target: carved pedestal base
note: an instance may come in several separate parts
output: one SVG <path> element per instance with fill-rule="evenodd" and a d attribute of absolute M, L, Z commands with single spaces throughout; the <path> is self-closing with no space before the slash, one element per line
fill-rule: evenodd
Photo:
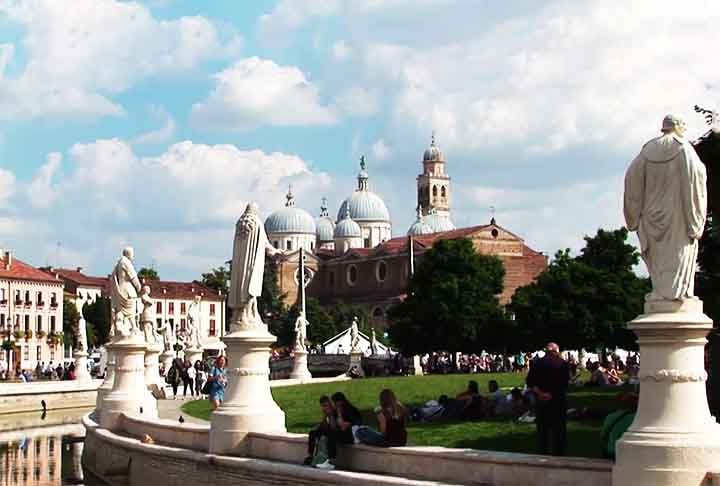
<path fill-rule="evenodd" d="M 290 375 L 290 379 L 296 379 L 302 382 L 306 382 L 312 380 L 312 376 L 308 369 L 307 362 L 307 352 L 302 350 L 295 350 L 294 353 L 293 369 Z"/>
<path fill-rule="evenodd" d="M 613 473 L 613 485 L 658 486 L 689 484 L 701 484 L 707 472 L 720 464 L 720 427 L 710 415 L 705 389 L 704 350 L 705 338 L 713 323 L 702 311 L 702 302 L 697 299 L 690 299 L 683 302 L 655 302 L 646 304 L 645 313 L 628 324 L 638 337 L 641 358 L 639 379 L 641 383 L 639 407 L 633 424 L 617 445 L 617 457 Z"/>
<path fill-rule="evenodd" d="M 159 344 L 148 344 L 145 352 L 144 359 L 145 370 L 144 374 L 146 386 L 148 389 L 156 399 L 166 399 L 164 383 L 160 376 L 159 369 L 159 357 L 163 347 Z"/>
<path fill-rule="evenodd" d="M 105 374 L 103 382 L 97 390 L 96 407 L 96 414 L 102 409 L 103 399 L 109 394 L 113 387 L 114 379 L 115 357 L 113 352 L 110 347 L 106 347 L 107 358 L 106 363 L 106 369 L 104 370 Z"/>
<path fill-rule="evenodd" d="M 149 419 L 158 418 L 157 402 L 145 385 L 145 359 L 146 343 L 140 337 L 132 337 L 107 345 L 110 350 L 114 353 L 116 362 L 113 389 L 105 396 L 99 414 L 100 426 L 110 430 L 118 430 L 118 418 L 121 413 L 140 414 Z"/>
<path fill-rule="evenodd" d="M 364 377 L 365 375 L 362 366 L 362 362 L 363 352 L 356 350 L 352 350 L 350 353 L 350 364 L 348 370 L 348 374 L 355 368 L 359 376 Z"/>
<path fill-rule="evenodd" d="M 203 354 L 203 348 L 195 348 L 191 347 L 184 350 L 185 357 L 184 355 L 185 360 L 189 361 L 193 366 L 197 360 L 202 360 Z"/>
<path fill-rule="evenodd" d="M 274 401 L 269 387 L 269 347 L 276 339 L 263 325 L 260 329 L 233 332 L 222 339 L 227 346 L 228 368 L 227 372 L 228 384 L 225 393 L 225 401 L 211 416 L 210 443 L 210 453 L 240 455 L 246 452 L 244 439 L 249 432 L 285 433 L 285 414 Z"/>
<path fill-rule="evenodd" d="M 76 351 L 73 355 L 75 367 L 76 380 L 80 382 L 86 381 L 90 381 L 92 378 L 89 371 L 88 372 L 87 363 L 88 354 L 83 351 Z"/>

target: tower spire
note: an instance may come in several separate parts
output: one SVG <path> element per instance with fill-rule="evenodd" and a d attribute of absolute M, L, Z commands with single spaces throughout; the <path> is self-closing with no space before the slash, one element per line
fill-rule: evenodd
<path fill-rule="evenodd" d="M 286 202 L 285 206 L 288 207 L 292 207 L 295 205 L 294 201 L 294 197 L 292 193 L 292 184 L 288 184 L 288 191 L 286 197 Z"/>
<path fill-rule="evenodd" d="M 321 212 L 320 217 L 324 217 L 328 216 L 328 201 L 326 197 L 322 197 L 321 202 Z"/>
<path fill-rule="evenodd" d="M 368 191 L 368 174 L 366 170 L 366 162 L 365 155 L 360 156 L 360 171 L 358 175 L 358 191 Z"/>

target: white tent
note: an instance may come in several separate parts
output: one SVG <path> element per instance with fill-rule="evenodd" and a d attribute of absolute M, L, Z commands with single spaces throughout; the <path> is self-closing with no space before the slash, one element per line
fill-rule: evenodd
<path fill-rule="evenodd" d="M 323 343 L 323 346 L 325 354 L 349 354 L 350 352 L 351 343 L 350 328 L 344 331 Z M 367 356 L 371 355 L 370 344 L 370 338 L 363 333 L 359 331 L 359 349 Z M 376 340 L 377 355 L 383 355 L 387 354 L 388 347 Z"/>

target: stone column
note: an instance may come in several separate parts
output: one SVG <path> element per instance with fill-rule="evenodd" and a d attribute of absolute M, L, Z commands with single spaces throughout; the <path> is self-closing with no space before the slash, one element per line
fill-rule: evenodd
<path fill-rule="evenodd" d="M 148 389 L 156 399 L 165 399 L 165 387 L 160 377 L 159 368 L 159 357 L 162 350 L 162 345 L 154 343 L 148 344 L 144 356 L 144 360 L 145 372 L 144 370 L 145 383 Z"/>
<path fill-rule="evenodd" d="M 312 376 L 309 370 L 307 365 L 308 355 L 307 351 L 300 349 L 295 349 L 294 352 L 293 365 L 293 369 L 290 375 L 290 378 L 300 380 L 298 381 L 302 382 L 312 381 Z"/>
<path fill-rule="evenodd" d="M 110 347 L 106 346 L 107 357 L 105 374 L 103 382 L 98 389 L 96 403 L 96 412 L 98 413 L 102 408 L 102 404 L 105 397 L 109 394 L 113 387 L 114 383 L 115 357 L 114 353 Z"/>
<path fill-rule="evenodd" d="M 628 324 L 637 336 L 640 352 L 640 393 L 639 406 L 634 422 L 617 445 L 617 457 L 613 473 L 613 485 L 658 486 L 701 484 L 707 472 L 720 463 L 720 427 L 711 416 L 708 408 L 705 384 L 707 377 L 704 367 L 704 343 L 713 323 L 703 312 L 701 300 L 695 298 L 681 301 L 646 302 L 645 313 Z"/>
<path fill-rule="evenodd" d="M 101 427 L 111 430 L 118 430 L 118 417 L 123 413 L 139 414 L 147 418 L 154 419 L 158 418 L 157 402 L 145 385 L 145 353 L 147 346 L 144 340 L 138 336 L 133 336 L 108 345 L 114 354 L 116 362 L 113 387 L 103 400 L 99 415 Z"/>
<path fill-rule="evenodd" d="M 92 378 L 87 368 L 87 361 L 88 355 L 85 351 L 79 350 L 73 354 L 75 368 L 76 380 L 80 382 L 86 382 L 91 380 Z"/>
<path fill-rule="evenodd" d="M 350 362 L 348 370 L 349 371 L 354 367 L 356 367 L 360 376 L 365 376 L 362 366 L 362 361 L 363 353 L 359 350 L 350 350 Z"/>
<path fill-rule="evenodd" d="M 255 329 L 232 332 L 224 337 L 223 342 L 227 345 L 228 373 L 228 384 L 225 394 L 225 401 L 211 416 L 210 443 L 209 451 L 213 454 L 226 454 L 241 455 L 246 452 L 244 439 L 249 432 L 280 433 L 285 432 L 285 415 L 272 398 L 269 382 L 269 366 L 270 346 L 277 338 L 268 332 L 264 324 Z"/>

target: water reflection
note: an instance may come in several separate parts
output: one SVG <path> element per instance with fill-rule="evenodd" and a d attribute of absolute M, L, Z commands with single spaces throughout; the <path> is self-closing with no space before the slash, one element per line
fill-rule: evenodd
<path fill-rule="evenodd" d="M 49 486 L 84 485 L 81 461 L 85 429 L 78 422 L 84 410 L 77 410 L 75 414 L 75 424 L 54 425 L 43 427 L 26 427 L 27 417 L 7 415 L 0 418 L 0 430 L 6 430 L 0 433 L 0 486 Z M 7 430 L 13 423 L 17 430 Z M 60 423 L 70 420 L 66 415 Z"/>

